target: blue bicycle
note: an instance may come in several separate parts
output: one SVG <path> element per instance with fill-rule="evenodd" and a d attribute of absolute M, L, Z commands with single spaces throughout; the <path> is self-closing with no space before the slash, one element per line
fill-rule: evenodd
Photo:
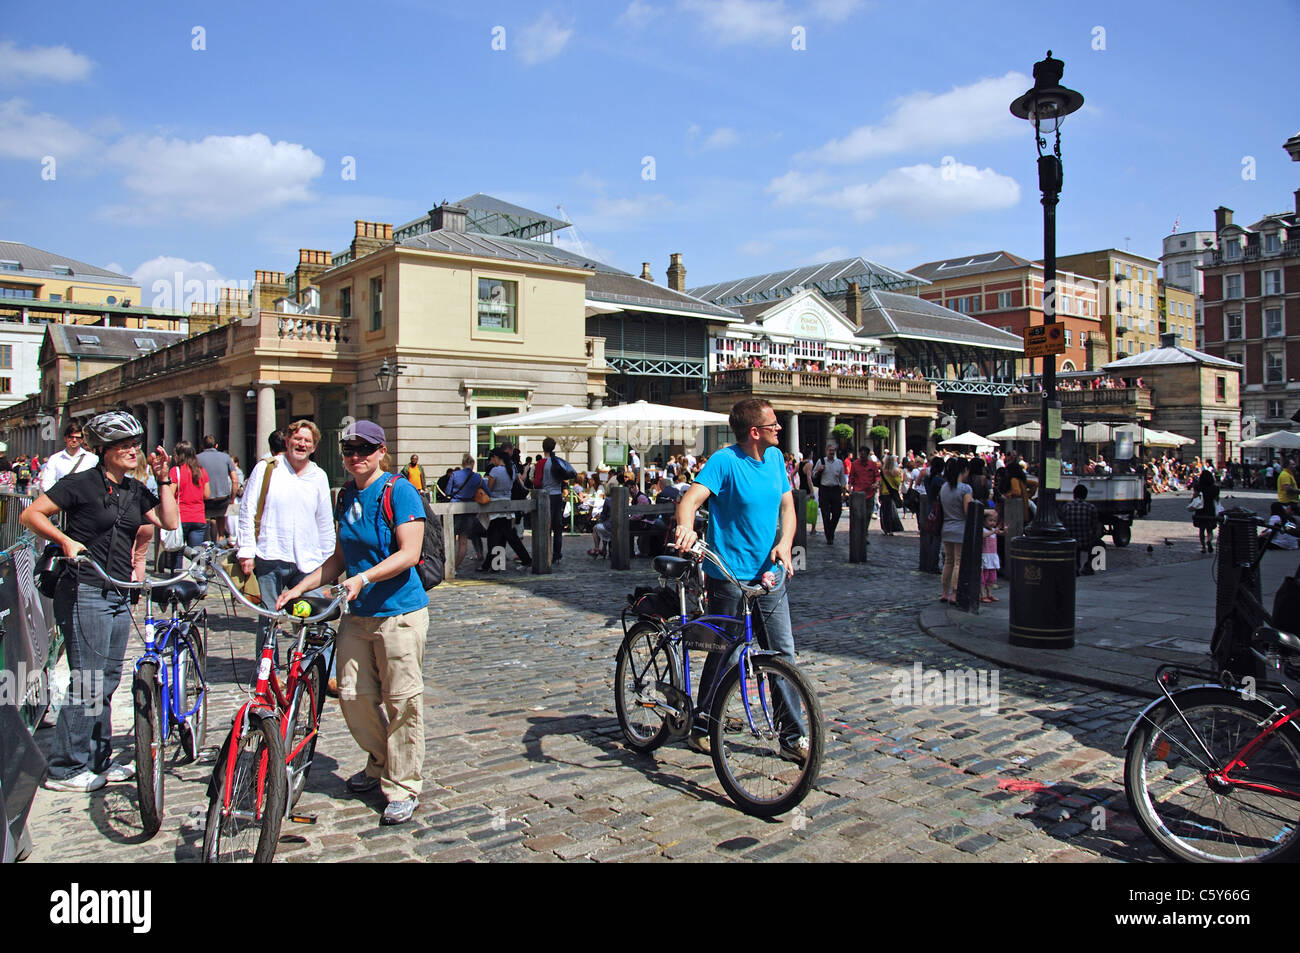
<path fill-rule="evenodd" d="M 132 689 L 134 716 L 136 778 L 142 826 L 149 837 L 160 829 L 164 806 L 164 750 L 175 732 L 185 762 L 196 761 L 206 738 L 208 693 L 206 680 L 207 614 L 201 602 L 207 592 L 202 555 L 191 568 L 172 578 L 128 582 L 112 578 L 98 564 L 84 555 L 77 557 L 114 588 L 142 590 L 146 604 L 144 626 L 145 653 L 135 662 Z M 169 614 L 161 619 L 153 616 L 154 606 Z"/>
<path fill-rule="evenodd" d="M 684 558 L 661 556 L 653 560 L 654 569 L 671 586 L 645 592 L 629 609 L 640 618 L 629 627 L 624 615 L 625 637 L 617 653 L 615 672 L 615 708 L 627 745 L 638 752 L 650 752 L 671 739 L 684 737 L 701 725 L 708 729 L 712 758 L 719 780 L 733 801 L 746 813 L 766 817 L 784 813 L 801 802 L 817 779 L 824 752 L 823 718 L 818 700 L 806 678 L 793 663 L 760 646 L 755 631 L 753 605 L 768 589 L 742 584 L 701 540 Z M 743 595 L 738 616 L 706 614 L 701 561 L 708 559 Z M 709 710 L 693 702 L 688 649 L 727 654 L 730 663 L 718 666 L 711 685 L 699 695 Z"/>

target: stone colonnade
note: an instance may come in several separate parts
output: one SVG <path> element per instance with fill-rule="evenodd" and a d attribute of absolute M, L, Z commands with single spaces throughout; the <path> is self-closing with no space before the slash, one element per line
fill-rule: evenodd
<path fill-rule="evenodd" d="M 830 414 L 827 418 L 823 438 L 829 438 L 830 431 L 838 423 L 846 423 L 854 428 L 855 437 L 853 442 L 855 446 L 865 445 L 872 446 L 869 430 L 878 425 L 884 425 L 890 430 L 890 437 L 882 441 L 882 445 L 892 452 L 905 454 L 907 450 L 907 427 L 910 418 L 906 415 L 876 417 L 872 415 L 840 415 Z M 817 436 L 806 425 L 801 433 L 801 416 L 808 416 L 806 412 L 790 411 L 777 414 L 783 426 L 782 449 L 794 453 L 804 449 L 803 445 Z M 819 456 L 824 449 L 824 444 L 815 448 Z"/>
<path fill-rule="evenodd" d="M 201 451 L 203 435 L 214 435 L 220 448 L 241 458 L 241 464 L 246 464 L 250 449 L 254 460 L 267 451 L 269 435 L 277 426 L 276 414 L 277 382 L 255 381 L 251 386 L 231 387 L 223 391 L 207 391 L 128 405 L 145 429 L 146 446 L 152 449 L 160 443 L 170 452 L 178 440 L 188 441 Z M 251 393 L 256 401 L 255 433 L 252 448 L 248 446 L 246 425 L 247 399 Z M 227 405 L 226 427 L 221 426 L 223 403 Z"/>

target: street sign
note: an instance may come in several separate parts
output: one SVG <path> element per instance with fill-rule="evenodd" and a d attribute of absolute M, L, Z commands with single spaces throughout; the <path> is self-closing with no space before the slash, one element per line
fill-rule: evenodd
<path fill-rule="evenodd" d="M 1023 330 L 1024 346 L 1024 357 L 1029 358 L 1038 358 L 1065 353 L 1064 326 L 1058 323 L 1051 324 L 1028 327 Z"/>

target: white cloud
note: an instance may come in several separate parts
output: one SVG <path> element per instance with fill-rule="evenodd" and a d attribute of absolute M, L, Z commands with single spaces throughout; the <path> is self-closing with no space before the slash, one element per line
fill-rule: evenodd
<path fill-rule="evenodd" d="M 1011 207 L 1019 201 L 1020 191 L 1017 181 L 987 168 L 981 170 L 958 162 L 942 167 L 924 164 L 894 169 L 874 182 L 850 185 L 833 192 L 815 197 L 816 203 L 849 210 L 858 221 L 868 220 L 887 210 L 902 216 L 933 218 L 949 217 L 976 211 L 987 211 Z"/>
<path fill-rule="evenodd" d="M 739 246 L 738 250 L 743 254 L 750 256 L 762 256 L 767 254 L 772 251 L 775 247 L 774 243 L 762 240 L 750 240 Z"/>
<path fill-rule="evenodd" d="M 704 141 L 702 148 L 706 150 L 721 149 L 729 147 L 739 142 L 739 136 L 736 131 L 728 127 L 719 127 Z"/>
<path fill-rule="evenodd" d="M 871 245 L 864 248 L 858 253 L 862 258 L 883 263 L 913 258 L 920 251 L 920 246 L 910 242 L 891 243 Z"/>
<path fill-rule="evenodd" d="M 11 41 L 0 41 L 0 83 L 13 83 L 32 81 L 74 82 L 87 78 L 94 65 L 92 60 L 63 46 L 39 46 L 20 48 Z"/>
<path fill-rule="evenodd" d="M 618 266 L 613 250 L 582 239 L 573 234 L 574 229 L 569 229 L 554 236 L 555 243 L 557 247 L 571 251 L 598 262 Z"/>
<path fill-rule="evenodd" d="M 843 245 L 834 245 L 804 256 L 796 263 L 800 265 L 807 265 L 837 261 L 852 257 L 852 253 L 848 247 Z"/>
<path fill-rule="evenodd" d="M 637 0 L 633 0 L 615 22 L 622 28 L 637 30 L 642 29 L 664 12 L 661 8 Z"/>
<path fill-rule="evenodd" d="M 574 32 L 572 27 L 563 27 L 550 11 L 546 11 L 534 22 L 520 29 L 518 45 L 519 55 L 524 64 L 530 66 L 552 59 L 560 55 Z"/>
<path fill-rule="evenodd" d="M 127 168 L 124 184 L 136 195 L 135 203 L 105 210 L 105 215 L 139 223 L 161 219 L 180 218 L 228 221 L 314 198 L 308 185 L 323 172 L 324 161 L 305 146 L 282 141 L 274 143 L 263 133 L 250 135 L 209 136 L 197 142 L 174 139 L 131 137 L 116 142 L 107 152 L 108 159 Z"/>
<path fill-rule="evenodd" d="M 201 261 L 191 261 L 183 258 L 163 255 L 143 262 L 129 274 L 142 289 L 142 304 L 159 310 L 188 312 L 193 302 L 216 302 L 220 296 L 219 288 L 239 286 L 239 282 L 226 278 L 211 264 Z M 251 281 L 251 275 L 243 281 L 246 288 Z"/>
<path fill-rule="evenodd" d="M 791 29 L 796 23 L 795 19 L 787 10 L 782 0 L 678 0 L 679 9 L 699 16 L 704 30 L 719 45 L 732 45 L 757 41 L 772 41 L 789 38 Z"/>
<path fill-rule="evenodd" d="M 842 139 L 832 140 L 802 157 L 830 163 L 850 163 L 873 157 L 951 146 L 1023 134 L 1022 123 L 1010 114 L 1009 103 L 1032 85 L 1029 78 L 1018 72 L 1011 72 L 999 78 L 986 78 L 966 86 L 955 87 L 946 93 L 916 92 L 899 99 L 892 113 L 880 124 L 857 127 Z"/>
<path fill-rule="evenodd" d="M 841 22 L 865 7 L 865 0 L 813 0 L 810 11 L 813 15 L 831 22 Z"/>
<path fill-rule="evenodd" d="M 800 204 L 811 199 L 830 185 L 830 177 L 820 172 L 807 173 L 796 170 L 792 170 L 773 180 L 765 188 L 765 192 L 774 196 L 774 201 L 779 205 Z"/>
<path fill-rule="evenodd" d="M 39 160 L 48 155 L 57 160 L 87 151 L 95 144 L 95 140 L 67 122 L 47 113 L 36 114 L 29 111 L 27 103 L 19 98 L 0 102 L 0 157 Z"/>

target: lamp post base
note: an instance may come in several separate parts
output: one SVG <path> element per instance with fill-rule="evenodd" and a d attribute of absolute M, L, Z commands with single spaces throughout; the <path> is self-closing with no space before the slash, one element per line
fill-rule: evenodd
<path fill-rule="evenodd" d="M 1074 539 L 1031 536 L 1020 536 L 1009 541 L 1007 547 L 1011 583 L 1010 600 L 1010 644 L 1022 647 L 1069 649 L 1075 645 L 1076 545 Z"/>

